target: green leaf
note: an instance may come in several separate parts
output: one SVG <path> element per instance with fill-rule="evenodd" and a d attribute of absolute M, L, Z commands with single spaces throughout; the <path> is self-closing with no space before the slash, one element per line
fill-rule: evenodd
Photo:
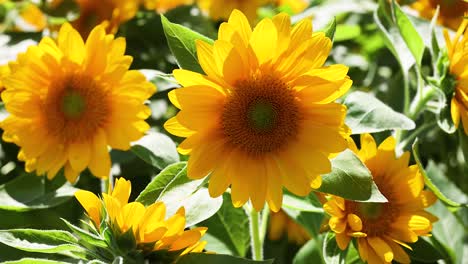
<path fill-rule="evenodd" d="M 323 181 L 321 187 L 316 191 L 337 195 L 346 199 L 351 200 L 367 202 L 379 202 L 377 203 L 387 202 L 387 199 L 382 195 L 373 181 L 371 173 L 356 155 L 349 149 L 341 153 L 332 160 L 332 172 L 322 176 Z"/>
<path fill-rule="evenodd" d="M 382 34 L 383 39 L 386 46 L 398 61 L 402 69 L 402 73 L 406 75 L 410 69 L 415 63 L 415 60 L 407 46 L 395 26 L 391 25 L 386 26 L 384 25 L 385 19 L 390 20 L 387 18 L 391 15 L 386 12 L 385 6 L 389 4 L 384 0 L 380 0 L 379 8 L 374 11 L 374 20 L 379 29 Z"/>
<path fill-rule="evenodd" d="M 166 204 L 167 215 L 175 214 L 178 209 L 183 206 L 186 212 L 186 226 L 192 226 L 212 216 L 222 206 L 222 197 L 211 198 L 206 187 L 202 187 L 203 180 L 192 180 L 187 177 L 186 162 L 179 162 L 171 165 L 160 173 L 143 191 L 137 199 L 137 201 L 147 205 L 154 203 L 156 201 L 162 201 Z"/>
<path fill-rule="evenodd" d="M 198 225 L 208 227 L 208 231 L 202 239 L 208 242 L 205 248 L 209 251 L 216 252 L 222 254 L 230 254 L 244 257 L 246 254 L 249 247 L 250 237 L 248 216 L 242 208 L 235 208 L 233 207 L 230 194 L 226 193 L 222 195 L 224 201 L 220 209 L 213 216 Z"/>
<path fill-rule="evenodd" d="M 241 258 L 227 255 L 215 254 L 196 253 L 192 253 L 182 256 L 177 262 L 177 264 L 221 264 L 219 263 L 226 264 L 272 264 L 274 260 L 255 261 Z"/>
<path fill-rule="evenodd" d="M 166 187 L 170 183 L 179 177 L 183 174 L 186 167 L 186 162 L 181 162 L 172 164 L 165 168 L 156 176 L 153 179 L 140 194 L 136 199 L 136 201 L 148 206 L 155 202 L 160 196 L 162 192 Z"/>
<path fill-rule="evenodd" d="M 7 261 L 2 263 L 5 264 L 63 264 L 68 262 L 50 260 L 46 259 L 30 258 L 23 258 L 23 259 L 12 261 Z"/>
<path fill-rule="evenodd" d="M 72 224 L 66 220 L 62 218 L 61 219 L 78 237 L 80 241 L 82 244 L 84 240 L 84 242 L 89 244 L 103 249 L 107 248 L 107 244 L 105 240 L 102 238 L 94 234 L 92 234 Z"/>
<path fill-rule="evenodd" d="M 410 255 L 411 259 L 427 263 L 432 263 L 436 261 L 444 258 L 444 257 L 438 249 L 431 243 L 429 238 L 424 237 L 420 237 L 416 243 L 411 244 L 411 246 L 412 250 L 407 250 L 407 252 Z"/>
<path fill-rule="evenodd" d="M 425 47 L 424 42 L 418 32 L 415 28 L 413 24 L 407 16 L 401 9 L 399 5 L 393 0 L 393 6 L 394 16 L 396 20 L 396 24 L 399 30 L 401 35 L 415 59 L 418 66 L 420 67 L 423 56 Z"/>
<path fill-rule="evenodd" d="M 172 23 L 163 15 L 161 15 L 161 20 L 166 38 L 171 51 L 177 60 L 178 64 L 180 68 L 197 72 L 202 73 L 204 72 L 198 62 L 195 40 L 201 40 L 210 44 L 214 41 L 190 29 L 180 25 Z"/>
<path fill-rule="evenodd" d="M 70 256 L 76 256 L 73 252 L 83 253 L 86 251 L 76 243 L 79 241 L 71 234 L 69 232 L 57 230 L 46 230 L 24 229 L 12 229 L 10 230 L 0 230 L 0 242 L 14 248 L 29 252 L 48 253 L 55 253 Z"/>
<path fill-rule="evenodd" d="M 330 21 L 328 25 L 324 28 L 321 31 L 325 33 L 325 36 L 329 38 L 332 42 L 334 39 L 334 38 L 337 26 L 336 21 L 336 17 L 334 17 L 332 21 Z"/>
<path fill-rule="evenodd" d="M 5 184 L 0 186 L 0 209 L 15 211 L 25 211 L 49 208 L 57 206 L 67 201 L 74 196 L 77 189 L 73 187 L 70 183 L 66 182 L 59 188 L 55 190 L 46 190 L 46 178 L 34 175 L 35 174 L 24 174 Z"/>
<path fill-rule="evenodd" d="M 324 213 L 323 208 L 314 193 L 309 194 L 308 196 L 302 197 L 296 195 L 286 190 L 284 192 L 283 199 L 283 203 L 282 208 L 286 207 L 295 210 L 300 211 L 307 212 Z"/>
<path fill-rule="evenodd" d="M 314 238 L 310 240 L 306 243 L 306 244 L 302 246 L 300 250 L 298 251 L 293 260 L 293 264 L 307 264 L 314 263 L 319 264 L 324 263 L 320 248 L 321 248 L 319 239 L 318 238 Z"/>
<path fill-rule="evenodd" d="M 347 96 L 344 103 L 348 108 L 346 119 L 346 123 L 351 129 L 353 134 L 372 133 L 396 129 L 410 130 L 415 128 L 415 123 L 410 119 L 404 115 L 395 111 L 383 103 L 371 94 L 358 91 L 356 91 Z"/>
<path fill-rule="evenodd" d="M 460 206 L 468 207 L 468 204 L 461 204 L 457 202 L 453 201 L 443 194 L 439 189 L 432 181 L 428 176 L 421 162 L 419 157 L 418 144 L 418 140 L 416 139 L 412 146 L 413 154 L 413 155 L 422 174 L 424 178 L 426 186 L 436 195 L 439 200 L 445 204 L 450 207 L 462 207 Z"/>
<path fill-rule="evenodd" d="M 161 170 L 170 164 L 174 163 L 179 162 L 179 156 L 177 152 L 176 146 L 172 139 L 166 135 L 155 131 L 150 131 L 147 135 L 143 137 L 139 140 L 132 144 L 131 151 L 136 155 L 144 161 L 149 164 Z"/>
<path fill-rule="evenodd" d="M 466 232 L 462 224 L 457 219 L 452 212 L 447 209 L 441 202 L 438 202 L 427 210 L 437 216 L 441 216 L 438 222 L 434 223 L 433 227 L 431 240 L 441 253 L 445 255 L 445 263 L 465 264 L 463 255 L 464 247 L 464 240 L 466 236 Z"/>
<path fill-rule="evenodd" d="M 440 191 L 450 199 L 458 202 L 459 203 L 468 203 L 468 196 L 453 182 L 447 177 L 448 173 L 447 166 L 441 163 L 437 165 L 433 160 L 429 160 L 425 170 L 426 174 L 430 178 L 434 185 L 438 187 Z"/>
<path fill-rule="evenodd" d="M 346 259 L 347 249 L 343 252 L 338 246 L 335 237 L 334 233 L 330 232 L 328 232 L 324 240 L 322 253 L 326 263 L 329 264 L 344 264 Z"/>
<path fill-rule="evenodd" d="M 283 207 L 282 209 L 287 215 L 293 219 L 307 230 L 311 236 L 315 238 L 316 237 L 320 234 L 320 227 L 322 223 L 324 217 L 324 213 L 319 213 L 303 211 L 294 210 L 287 207 Z"/>

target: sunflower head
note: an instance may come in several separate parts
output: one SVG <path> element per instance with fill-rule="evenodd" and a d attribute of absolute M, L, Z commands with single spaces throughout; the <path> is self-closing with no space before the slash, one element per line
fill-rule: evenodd
<path fill-rule="evenodd" d="M 182 111 L 164 125 L 167 131 L 175 135 L 187 138 L 178 146 L 179 153 L 191 155 L 188 162 L 188 176 L 195 179 L 210 176 L 209 191 L 212 196 L 220 196 L 230 185 L 234 207 L 240 207 L 250 199 L 255 209 L 260 210 L 266 201 L 274 212 L 281 208 L 283 186 L 295 194 L 304 196 L 321 185 L 321 175 L 331 170 L 329 154 L 343 151 L 347 146 L 346 139 L 350 132 L 344 121 L 346 106 L 333 102 L 350 88 L 352 82 L 347 75 L 348 68 L 343 65 L 323 66 L 331 48 L 331 41 L 322 33 L 313 33 L 311 21 L 306 19 L 291 27 L 289 15 L 282 13 L 271 19 L 264 19 L 252 30 L 247 19 L 242 12 L 235 9 L 227 22 L 220 25 L 218 39 L 211 45 L 201 41 L 196 43 L 199 62 L 206 75 L 184 70 L 174 70 L 174 77 L 185 87 L 172 91 L 169 95 L 171 102 Z"/>
<path fill-rule="evenodd" d="M 3 81 L 10 73 L 10 69 L 8 64 L 0 66 L 0 94 L 2 93 L 5 88 L 3 82 Z"/>
<path fill-rule="evenodd" d="M 297 223 L 282 210 L 278 212 L 271 212 L 270 216 L 269 225 L 268 236 L 270 240 L 278 240 L 282 238 L 285 233 L 289 241 L 294 243 L 298 245 L 301 245 L 308 241 L 311 237 L 307 230 L 302 226 Z"/>
<path fill-rule="evenodd" d="M 432 19 L 435 13 L 438 6 L 440 7 L 438 19 L 438 23 L 455 30 L 463 19 L 464 12 L 468 11 L 468 3 L 464 0 L 417 0 L 410 6 L 419 12 L 421 16 L 427 19 Z"/>
<path fill-rule="evenodd" d="M 94 0 L 75 0 L 79 6 L 80 12 L 78 19 L 73 22 L 73 26 L 78 30 L 83 37 L 87 37 L 91 30 L 97 25 L 102 24 L 105 28 L 107 33 L 115 34 L 121 24 L 133 18 L 137 13 L 140 2 L 140 0 L 102 0 L 98 1 Z"/>
<path fill-rule="evenodd" d="M 46 37 L 36 46 L 32 46 L 24 53 L 19 54 L 17 61 L 9 64 L 11 72 L 3 81 L 6 90 L 1 95 L 6 109 L 10 114 L 0 125 L 4 131 L 3 139 L 8 142 L 12 142 L 21 147 L 18 158 L 25 162 L 26 172 L 36 171 L 39 176 L 45 174 L 52 179 L 63 166 L 66 178 L 71 182 L 75 182 L 80 172 L 87 168 L 96 176 L 105 178 L 109 175 L 111 163 L 107 146 L 124 150 L 129 149 L 131 141 L 139 139 L 150 128 L 144 120 L 150 115 L 150 109 L 143 103 L 155 92 L 155 87 L 138 71 L 128 70 L 132 60 L 130 56 L 125 55 L 125 39 L 106 34 L 103 26 L 98 26 L 93 30 L 85 43 L 77 31 L 67 23 L 60 28 L 57 41 Z"/>
<path fill-rule="evenodd" d="M 161 251 L 177 252 L 177 256 L 193 252 L 201 252 L 207 242 L 199 241 L 206 231 L 206 227 L 200 227 L 188 230 L 185 230 L 185 211 L 182 206 L 173 216 L 166 217 L 166 205 L 162 202 L 157 202 L 147 207 L 138 202 L 128 202 L 131 191 L 131 183 L 122 178 L 116 180 L 114 189 L 109 189 L 108 193 L 103 193 L 101 199 L 94 194 L 88 191 L 80 190 L 75 193 L 75 196 L 87 213 L 89 217 L 99 232 L 104 232 L 107 227 L 111 228 L 113 234 L 117 240 L 124 235 L 130 236 L 130 240 L 134 242 L 134 250 L 141 250 L 146 253 Z M 126 245 L 128 251 L 128 242 Z"/>
<path fill-rule="evenodd" d="M 395 138 L 389 137 L 377 147 L 376 143 L 371 135 L 365 133 L 361 138 L 361 150 L 357 149 L 353 142 L 351 147 L 371 172 L 374 181 L 384 196 L 388 199 L 388 203 L 365 203 L 346 200 L 340 197 L 332 196 L 329 201 L 324 204 L 324 209 L 331 217 L 328 223 L 332 231 L 336 233 L 336 240 L 339 247 L 344 251 L 352 238 L 356 238 L 360 255 L 362 259 L 370 263 L 390 263 L 394 260 L 403 263 L 410 263 L 410 258 L 400 246 L 411 248 L 407 243 L 415 243 L 419 236 L 427 235 L 432 229 L 432 223 L 438 221 L 436 217 L 424 210 L 437 201 L 433 192 L 424 190 L 424 181 L 417 165 L 408 166 L 410 154 L 406 151 L 399 159 L 395 155 Z"/>
<path fill-rule="evenodd" d="M 460 25 L 453 39 L 450 39 L 447 29 L 444 31 L 449 61 L 450 62 L 449 73 L 455 81 L 455 87 L 453 96 L 451 102 L 451 114 L 455 127 L 460 126 L 460 119 L 462 122 L 465 135 L 468 135 L 468 60 L 468 19 L 464 19 Z M 465 16 L 468 16 L 467 12 Z"/>
<path fill-rule="evenodd" d="M 285 7 L 289 8 L 291 12 L 295 14 L 299 13 L 303 11 L 309 6 L 310 2 L 309 0 L 276 0 L 276 5 L 280 7 L 281 8 L 282 6 Z"/>

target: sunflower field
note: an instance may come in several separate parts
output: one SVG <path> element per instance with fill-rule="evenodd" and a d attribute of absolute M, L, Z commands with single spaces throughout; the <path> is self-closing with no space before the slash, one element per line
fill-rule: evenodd
<path fill-rule="evenodd" d="M 0 263 L 21 264 L 91 263 L 134 264 L 356 264 L 425 263 L 468 264 L 468 0 L 12 0 L 0 0 Z"/>

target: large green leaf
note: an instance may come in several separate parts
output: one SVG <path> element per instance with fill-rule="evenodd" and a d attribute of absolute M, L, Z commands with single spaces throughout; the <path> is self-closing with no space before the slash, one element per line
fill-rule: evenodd
<path fill-rule="evenodd" d="M 66 182 L 59 188 L 54 190 L 48 190 L 47 186 L 46 178 L 37 176 L 33 174 L 24 174 L 5 184 L 0 186 L 0 209 L 16 211 L 24 211 L 49 208 L 57 206 L 67 201 L 74 196 L 77 189 L 73 187 L 70 183 Z"/>
<path fill-rule="evenodd" d="M 143 137 L 139 140 L 132 144 L 131 150 L 140 158 L 147 163 L 161 170 L 170 164 L 175 163 L 179 161 L 179 156 L 177 152 L 176 146 L 172 139 L 166 135 L 155 131 L 150 131 L 147 135 Z"/>
<path fill-rule="evenodd" d="M 420 237 L 416 243 L 411 244 L 411 246 L 412 250 L 407 250 L 411 258 L 411 259 L 419 261 L 426 263 L 433 263 L 433 262 L 444 258 L 444 257 L 439 250 L 433 244 L 430 240 L 429 238 L 424 237 Z"/>
<path fill-rule="evenodd" d="M 241 258 L 227 255 L 215 254 L 193 253 L 182 256 L 177 262 L 179 264 L 221 264 L 219 263 L 226 264 L 272 264 L 274 260 L 255 261 Z"/>
<path fill-rule="evenodd" d="M 395 21 L 401 35 L 415 59 L 418 66 L 420 66 L 424 52 L 425 47 L 424 42 L 418 32 L 415 28 L 413 24 L 410 20 L 402 10 L 395 0 L 392 0 Z"/>
<path fill-rule="evenodd" d="M 181 25 L 172 23 L 163 15 L 161 15 L 161 19 L 165 35 L 167 39 L 171 51 L 177 60 L 178 64 L 180 68 L 197 72 L 204 73 L 198 62 L 195 40 L 200 40 L 204 41 L 208 43 L 212 43 L 214 41 L 192 30 Z"/>
<path fill-rule="evenodd" d="M 373 181 L 371 173 L 355 154 L 349 149 L 341 153 L 332 160 L 332 171 L 328 174 L 322 176 L 323 181 L 318 191 L 331 194 L 337 195 L 349 200 L 368 202 L 387 202 L 387 199 L 382 195 Z"/>
<path fill-rule="evenodd" d="M 370 133 L 381 132 L 381 131 L 397 129 L 410 130 L 415 128 L 415 123 L 410 119 L 404 115 L 395 111 L 372 95 L 364 92 L 356 91 L 347 96 L 344 103 L 348 108 L 346 119 L 346 123 L 351 129 L 353 134 Z"/>
<path fill-rule="evenodd" d="M 47 230 L 25 229 L 12 229 L 10 230 L 0 230 L 0 242 L 14 248 L 29 252 L 48 253 L 55 253 L 75 257 L 77 253 L 83 253 L 86 251 L 76 243 L 79 241 L 69 232 L 58 230 Z"/>
<path fill-rule="evenodd" d="M 287 215 L 293 219 L 307 230 L 312 237 L 317 237 L 320 233 L 320 228 L 324 218 L 324 214 L 322 213 L 311 212 L 305 211 L 300 211 L 288 208 L 289 207 L 283 207 L 282 209 Z"/>
<path fill-rule="evenodd" d="M 142 192 L 136 200 L 146 205 L 152 204 L 157 201 L 163 201 L 166 206 L 168 215 L 173 215 L 182 205 L 185 209 L 186 213 L 186 226 L 192 226 L 212 216 L 222 206 L 222 197 L 212 198 L 209 194 L 207 188 L 202 186 L 203 180 L 192 180 L 187 177 L 186 162 L 181 162 L 170 165 L 158 174 L 148 186 Z"/>
<path fill-rule="evenodd" d="M 337 243 L 335 237 L 334 233 L 330 232 L 328 232 L 324 240 L 322 253 L 326 263 L 329 264 L 343 264 L 345 263 L 347 250 L 343 251 L 339 248 Z"/>
<path fill-rule="evenodd" d="M 234 208 L 231 199 L 230 194 L 226 193 L 222 196 L 224 201 L 220 209 L 213 216 L 198 225 L 208 227 L 208 231 L 202 239 L 208 241 L 206 248 L 207 250 L 223 254 L 230 254 L 244 257 L 246 255 L 249 245 L 250 238 L 248 217 L 242 208 Z"/>

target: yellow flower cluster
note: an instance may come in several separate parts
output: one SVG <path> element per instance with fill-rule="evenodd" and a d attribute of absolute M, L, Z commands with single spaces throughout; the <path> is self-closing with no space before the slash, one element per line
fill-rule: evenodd
<path fill-rule="evenodd" d="M 205 246 L 206 242 L 199 241 L 208 228 L 200 227 L 185 231 L 185 211 L 182 206 L 176 213 L 176 214 L 166 219 L 166 209 L 165 204 L 161 202 L 157 202 L 145 208 L 143 204 L 136 202 L 127 203 L 131 192 L 131 182 L 121 178 L 116 180 L 114 189 L 102 194 L 102 200 L 92 193 L 88 191 L 82 190 L 77 191 L 75 195 L 98 230 L 105 221 L 106 226 L 110 226 L 116 234 L 123 234 L 130 230 L 132 232 L 138 247 L 142 250 L 151 252 L 163 250 L 172 251 L 181 251 L 180 256 L 191 252 L 201 252 Z"/>

